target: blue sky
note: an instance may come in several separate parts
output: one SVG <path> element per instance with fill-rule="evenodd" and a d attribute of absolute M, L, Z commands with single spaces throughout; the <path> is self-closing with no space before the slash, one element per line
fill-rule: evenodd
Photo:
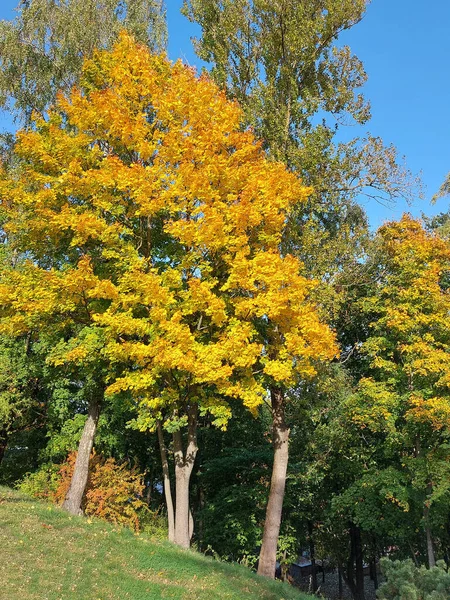
<path fill-rule="evenodd" d="M 385 207 L 373 201 L 363 203 L 368 213 L 372 227 L 376 227 L 386 220 L 399 218 L 406 209 L 418 216 L 423 212 L 431 215 L 448 209 L 448 199 L 443 199 L 434 206 L 430 206 L 430 199 L 437 190 L 450 169 L 450 120 L 447 116 L 450 105 L 450 80 L 448 74 L 450 59 L 450 1 L 436 0 L 427 3 L 422 0 L 372 0 L 364 20 L 343 35 L 341 42 L 349 45 L 365 66 L 369 79 L 363 91 L 371 102 L 373 119 L 363 128 L 352 127 L 351 136 L 363 135 L 368 131 L 395 145 L 401 156 L 405 156 L 407 165 L 415 174 L 421 171 L 425 190 L 425 199 L 416 201 L 410 208 L 400 201 L 393 207 Z M 179 12 L 182 0 L 166 0 L 168 12 L 169 38 L 169 54 L 172 59 L 180 58 L 192 65 L 200 64 L 192 50 L 190 38 L 199 32 Z M 12 19 L 18 0 L 0 0 L 0 19 Z M 11 128 L 10 121 L 0 114 L 0 129 Z"/>

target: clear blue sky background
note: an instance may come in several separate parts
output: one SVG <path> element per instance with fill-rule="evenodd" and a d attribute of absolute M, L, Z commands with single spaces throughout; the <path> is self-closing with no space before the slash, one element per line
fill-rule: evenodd
<path fill-rule="evenodd" d="M 350 132 L 352 136 L 363 135 L 368 131 L 383 138 L 386 143 L 393 143 L 413 173 L 422 172 L 426 198 L 410 207 L 399 201 L 395 207 L 385 207 L 373 201 L 364 202 L 372 227 L 376 227 L 386 220 L 399 218 L 406 209 L 418 216 L 423 212 L 431 215 L 448 209 L 448 200 L 444 199 L 431 207 L 430 200 L 450 170 L 450 122 L 448 115 L 450 104 L 450 80 L 448 75 L 450 60 L 450 2 L 446 0 L 427 2 L 420 0 L 372 0 L 364 20 L 342 36 L 341 42 L 348 44 L 365 65 L 369 80 L 363 91 L 372 104 L 372 121 L 361 130 L 355 127 Z M 190 39 L 199 32 L 179 12 L 182 0 L 166 0 L 168 12 L 169 40 L 169 54 L 172 59 L 180 58 L 192 65 L 198 65 Z M 12 19 L 18 0 L 0 0 L 0 19 Z M 0 129 L 11 128 L 9 118 L 0 115 Z"/>

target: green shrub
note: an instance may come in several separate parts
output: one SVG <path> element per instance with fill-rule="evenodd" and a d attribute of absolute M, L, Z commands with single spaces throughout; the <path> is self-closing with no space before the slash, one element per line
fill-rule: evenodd
<path fill-rule="evenodd" d="M 168 530 L 167 519 L 161 512 L 148 509 L 145 512 L 143 511 L 139 513 L 139 524 L 142 532 L 159 540 L 166 540 L 168 536 Z"/>
<path fill-rule="evenodd" d="M 39 470 L 33 473 L 27 473 L 22 480 L 17 486 L 18 490 L 27 495 L 40 499 L 53 501 L 55 493 L 59 485 L 61 477 L 59 472 L 60 468 L 60 465 L 42 465 Z"/>
<path fill-rule="evenodd" d="M 427 570 L 424 566 L 417 568 L 411 560 L 401 561 L 391 561 L 385 557 L 381 561 L 382 571 L 386 578 L 386 582 L 379 588 L 377 596 L 379 600 L 449 600 L 450 596 L 450 573 L 447 572 L 445 563 L 442 561 L 438 561 L 437 566 Z"/>

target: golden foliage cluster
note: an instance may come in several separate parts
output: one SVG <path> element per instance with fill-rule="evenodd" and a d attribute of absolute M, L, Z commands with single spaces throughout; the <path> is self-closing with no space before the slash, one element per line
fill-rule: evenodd
<path fill-rule="evenodd" d="M 119 464 L 112 458 L 103 459 L 100 455 L 93 453 L 90 460 L 88 480 L 83 501 L 82 508 L 86 515 L 103 519 L 112 523 L 128 526 L 136 531 L 140 530 L 140 519 L 149 509 L 143 498 L 144 489 L 143 474 L 139 473 L 135 467 L 129 468 L 127 464 Z M 77 453 L 72 451 L 59 469 L 59 479 L 58 486 L 50 499 L 59 504 L 63 503 L 68 492 L 74 470 Z"/>
<path fill-rule="evenodd" d="M 280 255 L 279 247 L 286 216 L 294 204 L 305 200 L 310 192 L 283 164 L 268 159 L 251 131 L 241 129 L 241 110 L 205 76 L 197 77 L 192 69 L 151 53 L 124 32 L 112 51 L 97 52 L 85 65 L 81 85 L 67 97 L 60 95 L 47 120 L 36 116 L 33 129 L 20 132 L 15 150 L 23 162 L 17 172 L 3 172 L 0 181 L 0 195 L 6 220 L 5 229 L 12 246 L 26 258 L 18 269 L 5 272 L 0 283 L 0 300 L 3 307 L 2 330 L 12 334 L 55 323 L 62 328 L 74 323 L 102 332 L 104 343 L 100 354 L 121 376 L 109 379 L 108 394 L 130 394 L 149 417 L 139 423 L 144 429 L 186 395 L 224 427 L 231 413 L 225 397 L 239 398 L 253 413 L 263 400 L 268 381 L 289 385 L 299 376 L 314 375 L 314 361 L 331 359 L 336 353 L 334 335 L 320 320 L 309 295 L 315 283 L 301 275 L 302 265 L 295 257 Z M 82 363 L 93 350 L 82 337 L 64 354 L 51 360 Z"/>

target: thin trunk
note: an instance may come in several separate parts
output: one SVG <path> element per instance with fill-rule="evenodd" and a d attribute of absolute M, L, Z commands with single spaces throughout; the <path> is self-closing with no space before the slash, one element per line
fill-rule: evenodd
<path fill-rule="evenodd" d="M 425 502 L 423 511 L 424 525 L 426 537 L 427 552 L 429 569 L 436 565 L 433 543 L 432 535 L 430 525 L 430 506 L 428 498 Z M 432 484 L 428 482 L 427 489 L 427 497 L 431 496 L 432 490 Z"/>
<path fill-rule="evenodd" d="M 341 571 L 344 580 L 351 593 L 353 598 L 357 600 L 357 590 L 354 575 L 355 548 L 354 543 L 352 527 L 351 525 L 350 530 L 350 553 L 347 562 L 346 569 Z"/>
<path fill-rule="evenodd" d="M 150 506 L 150 505 L 152 501 L 152 495 L 153 489 L 152 491 L 153 484 L 152 486 L 153 478 L 153 468 L 151 468 L 150 473 L 149 482 L 147 486 L 146 485 L 145 498 L 146 503 Z"/>
<path fill-rule="evenodd" d="M 198 537 L 200 541 L 203 551 L 204 529 L 203 511 L 205 504 L 205 493 L 201 481 L 198 487 L 199 496 L 199 500 L 200 516 L 198 520 Z"/>
<path fill-rule="evenodd" d="M 183 451 L 183 444 L 181 431 L 178 431 L 173 434 L 174 444 L 175 470 L 176 495 L 175 512 L 175 535 L 174 540 L 176 544 L 184 548 L 189 548 L 191 539 L 193 532 L 193 519 L 190 523 L 189 488 L 190 479 L 198 449 L 196 431 L 197 433 L 197 407 L 195 406 L 190 409 L 188 428 L 188 440 L 186 452 Z"/>
<path fill-rule="evenodd" d="M 428 521 L 428 515 L 429 509 L 425 508 L 424 512 L 425 524 L 425 528 L 427 548 L 428 564 L 430 569 L 436 565 L 435 556 L 431 531 Z"/>
<path fill-rule="evenodd" d="M 413 547 L 411 543 L 410 542 L 408 543 L 412 558 L 416 567 L 419 568 L 420 566 L 419 562 L 418 562 L 416 554 Z"/>
<path fill-rule="evenodd" d="M 289 429 L 285 422 L 285 411 L 283 390 L 276 388 L 272 388 L 271 393 L 273 428 L 274 459 L 269 497 L 266 512 L 261 551 L 259 557 L 258 574 L 271 578 L 275 577 L 278 538 L 280 528 L 288 462 L 288 455 Z"/>
<path fill-rule="evenodd" d="M 349 531 L 350 535 L 350 552 L 347 564 L 346 573 L 342 572 L 343 578 L 351 593 L 354 600 L 365 600 L 364 581 L 363 558 L 360 529 L 352 523 L 350 523 Z"/>
<path fill-rule="evenodd" d="M 379 586 L 378 581 L 377 562 L 376 556 L 375 558 L 374 556 L 372 563 L 373 573 L 372 577 L 374 585 L 374 589 L 377 590 Z"/>
<path fill-rule="evenodd" d="M 288 567 L 287 558 L 287 553 L 286 549 L 283 553 L 283 555 L 282 560 L 280 566 L 281 576 L 281 580 L 284 582 L 288 581 L 287 580 L 287 576 L 289 565 Z"/>
<path fill-rule="evenodd" d="M 164 491 L 167 509 L 168 521 L 168 537 L 169 541 L 174 542 L 175 536 L 175 522 L 173 501 L 172 497 L 170 479 L 169 467 L 167 455 L 167 449 L 164 441 L 164 437 L 161 422 L 157 421 L 157 429 L 161 458 L 163 473 L 163 481 Z"/>
<path fill-rule="evenodd" d="M 93 446 L 100 410 L 100 403 L 96 400 L 91 400 L 88 410 L 88 417 L 85 424 L 79 444 L 75 466 L 69 489 L 66 496 L 63 504 L 63 508 L 73 515 L 82 515 L 83 513 L 81 506 L 88 478 L 89 470 L 89 461 Z"/>
<path fill-rule="evenodd" d="M 423 520 L 426 539 L 427 553 L 429 569 L 430 568 L 434 567 L 436 563 L 431 532 L 429 515 L 430 513 L 430 501 L 429 499 L 433 490 L 432 483 L 428 480 L 426 491 L 427 496 L 423 508 Z M 420 437 L 418 434 L 416 440 L 416 458 L 420 458 L 423 456 Z"/>
<path fill-rule="evenodd" d="M 361 533 L 359 527 L 354 526 L 353 533 L 354 537 L 355 549 L 355 556 L 356 578 L 357 600 L 365 600 L 364 579 L 363 553 L 361 539 Z"/>
<path fill-rule="evenodd" d="M 2 429 L 1 431 L 0 429 L 0 466 L 2 462 L 6 451 L 8 440 L 8 433 L 6 429 Z"/>
<path fill-rule="evenodd" d="M 342 570 L 340 566 L 338 568 L 338 599 L 341 600 L 343 599 L 343 589 Z"/>
<path fill-rule="evenodd" d="M 310 520 L 308 523 L 309 542 L 310 548 L 311 569 L 312 587 L 312 592 L 316 592 L 318 587 L 317 578 L 316 566 L 315 553 L 315 548 L 313 536 L 313 528 L 312 523 Z"/>

